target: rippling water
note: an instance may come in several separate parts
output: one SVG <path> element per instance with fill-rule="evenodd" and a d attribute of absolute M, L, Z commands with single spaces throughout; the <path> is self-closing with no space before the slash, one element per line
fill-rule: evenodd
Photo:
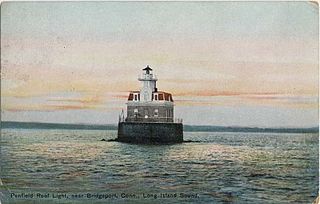
<path fill-rule="evenodd" d="M 1 176 L 3 184 L 0 199 L 5 203 L 164 203 L 179 203 L 183 202 L 198 203 L 311 203 L 317 196 L 319 179 L 318 146 L 318 134 L 236 133 L 194 132 L 184 132 L 184 138 L 195 142 L 171 145 L 137 145 L 114 142 L 104 142 L 100 139 L 111 139 L 116 137 L 116 131 L 78 130 L 39 130 L 5 129 L 1 133 Z M 29 198 L 21 199 L 12 197 L 13 193 L 17 195 L 24 193 L 44 195 L 50 193 L 49 198 Z M 116 194 L 118 197 L 104 199 L 84 197 L 89 193 L 103 195 Z M 160 193 L 176 194 L 177 198 L 159 198 Z M 121 198 L 122 193 L 130 194 L 138 197 Z M 180 197 L 180 192 L 194 197 L 189 198 Z M 62 197 L 56 198 L 60 194 L 66 194 L 67 198 Z M 71 195 L 85 196 L 76 198 Z"/>

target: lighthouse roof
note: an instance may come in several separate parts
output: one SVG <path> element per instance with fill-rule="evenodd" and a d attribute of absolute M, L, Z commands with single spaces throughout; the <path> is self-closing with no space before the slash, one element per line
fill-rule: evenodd
<path fill-rule="evenodd" d="M 172 94 L 167 92 L 161 91 L 154 91 L 152 94 L 152 101 L 167 101 L 174 102 L 172 96 Z M 128 101 L 134 101 L 134 95 L 136 95 L 136 100 L 140 101 L 140 93 L 141 95 L 140 91 L 130 91 L 128 99 Z M 156 99 L 154 98 L 157 97 Z M 158 96 L 155 96 L 156 95 Z"/>
<path fill-rule="evenodd" d="M 142 70 L 150 70 L 148 71 L 152 70 L 149 66 L 148 64 L 147 67 Z"/>

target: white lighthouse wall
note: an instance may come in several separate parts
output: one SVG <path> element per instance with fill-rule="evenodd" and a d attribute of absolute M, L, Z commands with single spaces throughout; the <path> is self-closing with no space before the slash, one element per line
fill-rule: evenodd
<path fill-rule="evenodd" d="M 143 85 L 140 91 L 140 95 L 142 96 L 141 99 L 141 101 L 151 101 L 152 99 L 152 94 L 155 90 L 156 85 L 156 81 L 143 81 Z"/>
<path fill-rule="evenodd" d="M 132 104 L 127 106 L 127 121 L 130 122 L 138 121 L 145 122 L 173 122 L 174 115 L 174 111 L 173 105 L 157 106 L 159 105 L 136 105 Z"/>

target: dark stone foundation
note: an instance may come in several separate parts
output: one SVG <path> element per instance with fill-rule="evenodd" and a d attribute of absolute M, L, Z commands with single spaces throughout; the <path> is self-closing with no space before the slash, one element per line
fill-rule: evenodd
<path fill-rule="evenodd" d="M 118 136 L 117 141 L 121 142 L 132 143 L 158 144 L 175 143 L 183 143 L 183 127 L 182 123 L 153 123 L 149 122 L 144 123 L 140 122 L 119 122 L 118 127 Z"/>

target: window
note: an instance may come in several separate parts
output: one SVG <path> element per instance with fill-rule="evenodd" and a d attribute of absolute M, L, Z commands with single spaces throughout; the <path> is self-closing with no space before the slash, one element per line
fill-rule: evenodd
<path fill-rule="evenodd" d="M 140 94 L 138 93 L 134 93 L 134 101 L 140 101 Z"/>
<path fill-rule="evenodd" d="M 168 96 L 168 94 L 166 93 L 163 95 L 165 96 L 165 100 L 168 101 L 169 101 Z"/>
<path fill-rule="evenodd" d="M 131 101 L 133 100 L 133 94 L 131 93 L 130 92 L 128 100 Z"/>
<path fill-rule="evenodd" d="M 134 117 L 138 117 L 138 109 L 136 107 L 134 110 Z"/>
<path fill-rule="evenodd" d="M 158 101 L 158 95 L 156 94 L 154 96 L 156 101 L 157 99 Z"/>

